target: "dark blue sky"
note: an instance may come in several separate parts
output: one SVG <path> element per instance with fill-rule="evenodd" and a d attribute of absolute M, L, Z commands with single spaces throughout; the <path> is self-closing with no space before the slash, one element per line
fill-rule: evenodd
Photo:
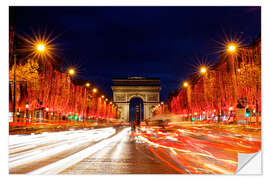
<path fill-rule="evenodd" d="M 55 42 L 60 50 L 59 55 L 65 58 L 65 65 L 72 65 L 76 64 L 79 68 L 79 77 L 83 79 L 93 80 L 98 87 L 103 89 L 107 95 L 112 95 L 110 86 L 112 78 L 123 78 L 131 76 L 157 77 L 161 79 L 162 86 L 161 99 L 166 100 L 167 94 L 180 87 L 181 82 L 190 76 L 195 71 L 193 66 L 198 59 L 205 59 L 213 64 L 218 61 L 218 54 L 213 54 L 216 50 L 218 44 L 214 41 L 220 41 L 224 40 L 224 33 L 238 35 L 242 35 L 247 42 L 254 40 L 261 32 L 261 7 L 16 7 L 16 32 L 21 35 L 30 34 L 32 29 L 35 31 L 47 29 L 47 32 L 52 32 L 56 35 L 60 35 Z"/>

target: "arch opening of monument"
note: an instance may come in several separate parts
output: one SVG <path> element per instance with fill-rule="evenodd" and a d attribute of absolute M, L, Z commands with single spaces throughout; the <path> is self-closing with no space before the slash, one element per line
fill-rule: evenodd
<path fill-rule="evenodd" d="M 137 122 L 135 123 L 140 124 L 140 122 L 144 119 L 143 116 L 143 101 L 142 99 L 137 97 L 133 97 L 130 101 L 129 106 L 129 122 Z"/>
<path fill-rule="evenodd" d="M 124 122 L 128 122 L 130 119 L 130 104 L 132 99 L 135 98 L 139 98 L 143 101 L 142 106 L 143 119 L 148 119 L 153 115 L 152 112 L 153 107 L 154 107 L 160 103 L 160 92 L 161 88 L 160 83 L 160 79 L 158 78 L 154 78 L 134 77 L 130 77 L 128 78 L 123 78 L 113 79 L 112 92 L 113 90 L 113 100 L 116 105 L 117 105 L 120 112 L 120 121 Z"/>

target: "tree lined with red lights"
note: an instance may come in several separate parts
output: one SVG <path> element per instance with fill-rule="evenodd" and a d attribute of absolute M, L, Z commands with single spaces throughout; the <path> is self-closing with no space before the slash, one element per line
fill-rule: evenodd
<path fill-rule="evenodd" d="M 76 73 L 75 69 L 71 68 L 66 72 L 62 72 L 55 67 L 52 63 L 54 55 L 53 53 L 54 47 L 51 40 L 43 36 L 38 35 L 31 39 L 22 38 L 29 46 L 21 50 L 29 54 L 19 61 L 18 62 L 24 62 L 11 66 L 9 73 L 10 90 L 9 94 L 10 98 L 9 107 L 11 113 L 15 110 L 14 116 L 14 120 L 22 118 L 23 119 L 33 120 L 37 118 L 58 120 L 79 121 L 77 120 L 85 121 L 99 119 L 114 119 L 118 118 L 119 114 L 117 106 L 108 100 L 100 91 L 87 81 L 85 84 L 79 83 L 72 79 L 72 76 Z"/>
<path fill-rule="evenodd" d="M 189 80 L 183 83 L 183 87 L 170 99 L 169 104 L 171 112 L 183 115 L 186 117 L 192 117 L 197 118 L 203 115 L 205 119 L 219 116 L 229 116 L 236 113 L 237 108 L 244 108 L 253 113 L 253 115 L 259 117 L 261 113 L 261 42 L 259 38 L 252 44 L 245 47 L 238 47 L 236 44 L 228 46 L 227 52 L 221 55 L 220 61 L 212 68 L 204 66 L 200 67 L 200 75 L 194 75 L 189 78 Z"/>

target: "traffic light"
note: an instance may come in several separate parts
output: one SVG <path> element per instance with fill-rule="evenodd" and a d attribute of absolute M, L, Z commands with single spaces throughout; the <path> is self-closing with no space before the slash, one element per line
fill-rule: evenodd
<path fill-rule="evenodd" d="M 246 109 L 245 117 L 250 117 L 250 113 L 248 109 Z"/>

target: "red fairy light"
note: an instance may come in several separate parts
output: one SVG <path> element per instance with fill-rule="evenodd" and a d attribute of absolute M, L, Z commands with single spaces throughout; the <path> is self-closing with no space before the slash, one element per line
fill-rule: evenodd
<path fill-rule="evenodd" d="M 201 116 L 205 110 L 205 112 L 210 112 L 217 108 L 218 114 L 225 114 L 229 112 L 230 107 L 237 107 L 238 101 L 242 99 L 251 109 L 258 109 L 255 111 L 261 113 L 261 55 L 261 44 L 259 41 L 255 46 L 242 48 L 238 50 L 237 56 L 233 57 L 226 57 L 227 59 L 222 59 L 222 62 L 212 70 L 208 72 L 208 76 L 200 77 L 200 79 L 196 80 L 187 88 L 182 88 L 176 96 L 172 97 L 171 101 L 169 101 L 169 105 L 172 112 L 178 114 L 184 114 L 187 112 L 196 112 Z M 211 113 L 207 113 L 208 117 L 212 115 Z"/>
<path fill-rule="evenodd" d="M 69 77 L 64 73 L 58 72 L 48 65 L 44 71 L 39 74 L 39 81 L 33 83 L 31 82 L 27 83 L 25 92 L 20 92 L 19 85 L 15 95 L 18 97 L 17 106 L 17 112 L 20 108 L 20 111 L 25 111 L 26 107 L 26 100 L 28 103 L 27 110 L 31 111 L 41 109 L 45 111 L 49 109 L 51 113 L 49 113 L 50 115 L 65 116 L 72 115 L 73 117 L 76 113 L 79 117 L 87 118 L 86 117 L 96 118 L 99 117 L 104 119 L 109 118 L 116 118 L 116 113 L 112 106 L 106 103 L 102 98 L 98 98 L 95 93 L 93 93 L 85 87 L 76 85 L 71 82 Z"/>

